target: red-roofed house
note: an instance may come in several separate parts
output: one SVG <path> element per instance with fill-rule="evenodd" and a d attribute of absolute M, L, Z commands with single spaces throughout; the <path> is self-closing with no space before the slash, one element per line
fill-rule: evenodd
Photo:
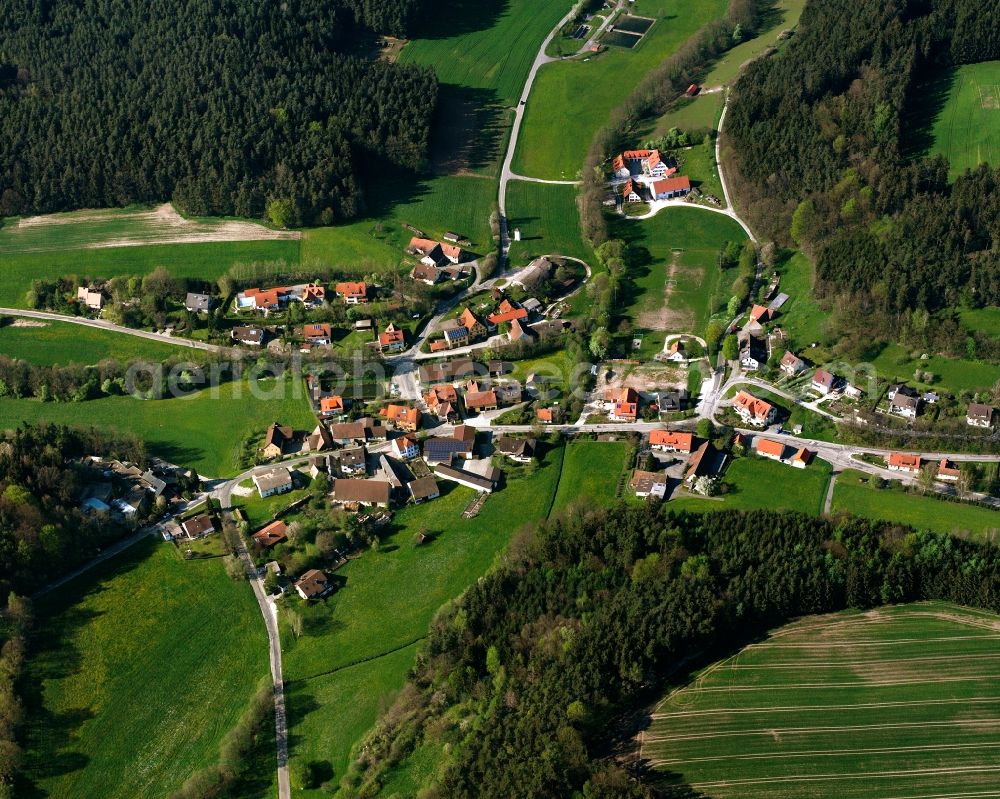
<path fill-rule="evenodd" d="M 814 456 L 813 452 L 803 447 L 798 450 L 792 458 L 791 461 L 792 466 L 796 468 L 806 468 Z"/>
<path fill-rule="evenodd" d="M 919 455 L 894 452 L 889 455 L 887 462 L 887 468 L 892 471 L 902 471 L 913 474 L 918 474 L 921 468 L 922 460 Z"/>
<path fill-rule="evenodd" d="M 285 522 L 278 520 L 269 524 L 257 532 L 252 535 L 255 548 L 258 552 L 287 541 L 287 527 Z"/>
<path fill-rule="evenodd" d="M 516 319 L 518 320 L 527 318 L 528 314 L 527 310 L 516 306 L 505 298 L 498 307 L 497 311 L 487 317 L 487 321 L 493 326 L 504 323 L 508 323 Z"/>
<path fill-rule="evenodd" d="M 305 341 L 315 346 L 330 345 L 332 338 L 331 324 L 319 323 L 317 324 L 304 324 L 302 335 Z"/>
<path fill-rule="evenodd" d="M 379 410 L 379 415 L 387 421 L 393 423 L 397 429 L 403 430 L 407 432 L 415 432 L 418 428 L 420 424 L 420 413 L 419 409 L 400 405 L 391 404 Z"/>
<path fill-rule="evenodd" d="M 419 447 L 415 436 L 408 434 L 393 439 L 392 446 L 396 456 L 403 460 L 410 460 L 419 456 Z"/>
<path fill-rule="evenodd" d="M 772 313 L 768 307 L 757 304 L 753 304 L 750 314 L 750 320 L 759 324 L 764 324 L 771 321 L 773 317 Z"/>
<path fill-rule="evenodd" d="M 365 282 L 342 282 L 335 285 L 335 290 L 337 295 L 342 298 L 345 303 L 351 305 L 368 303 L 367 286 Z"/>
<path fill-rule="evenodd" d="M 385 327 L 384 333 L 379 334 L 378 338 L 380 349 L 383 353 L 390 352 L 399 352 L 405 349 L 405 332 L 391 323 Z"/>
<path fill-rule="evenodd" d="M 777 461 L 781 461 L 784 459 L 785 445 L 780 442 L 763 438 L 757 438 L 755 441 L 755 450 L 757 455 Z"/>
<path fill-rule="evenodd" d="M 623 191 L 623 198 L 626 202 L 633 203 L 643 202 L 644 200 L 642 193 L 642 185 L 630 179 L 624 184 Z"/>
<path fill-rule="evenodd" d="M 636 391 L 628 386 L 617 390 L 610 390 L 606 396 L 610 406 L 609 417 L 610 421 L 631 422 L 636 421 L 638 414 L 639 397 Z"/>
<path fill-rule="evenodd" d="M 687 432 L 680 431 L 652 430 L 649 439 L 651 449 L 666 452 L 677 452 L 688 454 L 693 451 L 694 434 Z"/>
<path fill-rule="evenodd" d="M 817 369 L 812 378 L 810 385 L 812 389 L 823 395 L 829 394 L 834 389 L 837 379 L 834 375 L 823 369 Z"/>
<path fill-rule="evenodd" d="M 468 331 L 470 339 L 480 339 L 486 337 L 488 332 L 486 327 L 470 309 L 466 307 L 458 318 L 458 320 L 461 324 Z"/>
<path fill-rule="evenodd" d="M 552 424 L 555 420 L 555 411 L 551 408 L 538 408 L 536 411 L 536 417 L 539 422 L 543 424 Z"/>
<path fill-rule="evenodd" d="M 324 418 L 328 418 L 336 416 L 342 416 L 345 411 L 345 403 L 343 397 L 336 395 L 333 395 L 320 398 L 320 413 Z"/>
<path fill-rule="evenodd" d="M 743 421 L 758 427 L 765 427 L 774 422 L 777 414 L 776 407 L 761 399 L 757 398 L 741 389 L 734 400 L 733 408 Z"/>
<path fill-rule="evenodd" d="M 947 459 L 943 459 L 939 462 L 936 479 L 948 482 L 956 482 L 959 478 L 961 474 L 960 469 Z"/>
<path fill-rule="evenodd" d="M 472 391 L 467 393 L 464 398 L 465 405 L 470 413 L 477 413 L 494 410 L 498 409 L 498 403 L 496 393 L 492 390 L 486 391 Z"/>
<path fill-rule="evenodd" d="M 651 189 L 655 200 L 666 200 L 685 196 L 690 193 L 691 189 L 690 179 L 685 176 L 677 176 L 655 181 L 651 185 Z"/>

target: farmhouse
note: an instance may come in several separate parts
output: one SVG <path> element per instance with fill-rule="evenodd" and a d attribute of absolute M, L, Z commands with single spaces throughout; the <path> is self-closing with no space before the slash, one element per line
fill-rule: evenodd
<path fill-rule="evenodd" d="M 390 484 L 384 480 L 364 479 L 352 479 L 336 478 L 334 482 L 333 499 L 338 503 L 352 505 L 382 507 L 388 507 L 390 496 Z"/>
<path fill-rule="evenodd" d="M 633 203 L 644 202 L 643 191 L 643 185 L 630 179 L 624 184 L 623 191 L 623 198 L 626 202 Z"/>
<path fill-rule="evenodd" d="M 632 175 L 645 175 L 651 177 L 663 177 L 669 174 L 670 169 L 662 159 L 657 149 L 641 149 L 639 150 L 627 150 L 614 158 L 613 163 L 614 174 L 619 177 L 628 177 Z"/>
<path fill-rule="evenodd" d="M 315 569 L 311 569 L 303 574 L 295 584 L 296 591 L 303 600 L 308 600 L 316 598 L 320 598 L 327 594 L 332 588 L 326 576 L 322 571 Z"/>
<path fill-rule="evenodd" d="M 181 524 L 181 528 L 189 539 L 195 539 L 203 537 L 215 532 L 214 522 L 209 515 L 203 513 L 188 519 Z"/>
<path fill-rule="evenodd" d="M 957 482 L 961 474 L 961 470 L 946 458 L 940 460 L 936 475 L 936 479 L 947 482 Z"/>
<path fill-rule="evenodd" d="M 255 548 L 258 552 L 264 550 L 269 549 L 276 545 L 287 541 L 287 526 L 284 521 L 278 520 L 271 523 L 252 535 Z"/>
<path fill-rule="evenodd" d="M 368 288 L 366 282 L 341 282 L 336 284 L 335 291 L 338 297 L 342 298 L 345 304 L 352 305 L 363 304 L 368 302 Z"/>
<path fill-rule="evenodd" d="M 992 428 L 996 411 L 993 407 L 985 404 L 973 403 L 968 406 L 967 413 L 967 425 L 985 428 Z"/>
<path fill-rule="evenodd" d="M 210 311 L 213 303 L 213 299 L 210 295 L 198 293 L 188 292 L 185 299 L 185 309 L 192 313 L 200 313 Z"/>
<path fill-rule="evenodd" d="M 345 412 L 345 402 L 342 396 L 338 395 L 331 395 L 320 398 L 320 410 L 321 416 L 325 419 L 336 417 L 343 416 Z"/>
<path fill-rule="evenodd" d="M 910 419 L 915 419 L 919 412 L 921 400 L 919 394 L 912 388 L 903 384 L 897 384 L 889 388 L 887 395 L 889 412 Z"/>
<path fill-rule="evenodd" d="M 786 447 L 783 443 L 769 439 L 761 438 L 758 437 L 755 441 L 755 451 L 758 456 L 778 461 L 780 462 L 784 460 L 784 455 Z"/>
<path fill-rule="evenodd" d="M 786 351 L 782 357 L 780 363 L 781 371 L 793 378 L 806 369 L 806 365 L 803 360 L 790 351 Z"/>
<path fill-rule="evenodd" d="M 546 257 L 540 257 L 531 261 L 527 267 L 512 280 L 512 285 L 519 286 L 527 292 L 532 292 L 536 290 L 551 278 L 556 269 L 556 265 Z"/>
<path fill-rule="evenodd" d="M 292 444 L 296 437 L 294 429 L 287 426 L 282 426 L 275 422 L 269 426 L 267 431 L 262 449 L 262 456 L 268 459 L 273 459 L 282 457 L 285 453 L 287 448 Z"/>
<path fill-rule="evenodd" d="M 458 401 L 458 393 L 455 387 L 449 384 L 443 384 L 430 387 L 430 391 L 423 397 L 429 411 L 441 421 L 446 421 L 459 418 Z"/>
<path fill-rule="evenodd" d="M 630 483 L 636 497 L 643 498 L 653 497 L 661 499 L 665 497 L 666 493 L 667 483 L 666 474 L 659 472 L 651 472 L 636 469 L 633 473 Z"/>
<path fill-rule="evenodd" d="M 613 421 L 628 422 L 636 421 L 638 414 L 639 397 L 636 391 L 628 386 L 620 389 L 610 389 L 606 395 L 606 402 L 609 407 L 609 419 Z"/>
<path fill-rule="evenodd" d="M 740 348 L 739 357 L 741 366 L 746 369 L 753 370 L 757 370 L 767 361 L 768 357 L 767 345 L 764 339 L 755 336 L 747 333 L 740 336 L 739 340 Z"/>
<path fill-rule="evenodd" d="M 687 196 L 691 191 L 690 179 L 685 176 L 676 176 L 655 181 L 650 186 L 654 199 L 659 200 L 667 200 Z"/>
<path fill-rule="evenodd" d="M 435 479 L 431 474 L 414 480 L 407 484 L 407 488 L 414 503 L 418 504 L 425 501 L 431 500 L 440 496 L 440 491 Z"/>
<path fill-rule="evenodd" d="M 435 266 L 426 264 L 422 262 L 415 265 L 410 274 L 411 279 L 415 281 L 422 282 L 428 285 L 433 286 L 442 279 L 442 272 Z"/>
<path fill-rule="evenodd" d="M 237 343 L 249 346 L 262 346 L 265 336 L 265 332 L 263 328 L 256 326 L 237 326 L 231 329 L 231 339 Z"/>
<path fill-rule="evenodd" d="M 293 489 L 294 485 L 290 471 L 286 468 L 278 466 L 264 471 L 254 472 L 252 479 L 262 499 L 276 494 L 287 493 Z"/>
<path fill-rule="evenodd" d="M 772 311 L 766 306 L 754 304 L 750 313 L 750 318 L 752 322 L 762 325 L 772 320 Z"/>
<path fill-rule="evenodd" d="M 467 358 L 457 358 L 457 359 L 437 364 L 420 365 L 418 372 L 419 378 L 422 383 L 443 383 L 467 377 L 476 371 L 473 362 Z"/>
<path fill-rule="evenodd" d="M 810 383 L 810 387 L 822 395 L 827 395 L 833 391 L 837 383 L 837 379 L 833 374 L 821 368 L 815 371 Z"/>
<path fill-rule="evenodd" d="M 467 259 L 467 255 L 463 249 L 454 243 L 442 243 L 432 240 L 419 237 L 412 237 L 406 250 L 412 255 L 419 258 L 422 265 L 436 267 L 447 263 L 457 264 Z"/>
<path fill-rule="evenodd" d="M 510 321 L 509 336 L 510 341 L 515 342 L 526 338 L 532 341 L 535 337 L 534 332 L 527 326 L 517 319 Z"/>
<path fill-rule="evenodd" d="M 502 455 L 520 463 L 530 463 L 535 456 L 536 442 L 534 438 L 517 438 L 510 436 L 502 436 L 497 440 L 496 447 L 496 451 Z"/>
<path fill-rule="evenodd" d="M 710 441 L 705 441 L 691 456 L 688 461 L 684 479 L 685 484 L 689 486 L 693 485 L 697 478 L 703 476 L 710 476 L 716 474 L 724 461 L 724 455 L 721 460 L 718 452 Z"/>
<path fill-rule="evenodd" d="M 305 342 L 315 346 L 324 346 L 329 345 L 332 341 L 332 334 L 331 325 L 327 323 L 311 323 L 303 325 L 302 332 L 302 337 Z"/>
<path fill-rule="evenodd" d="M 470 465 L 476 462 L 464 461 L 462 468 L 457 468 L 441 463 L 436 464 L 434 468 L 434 474 L 438 477 L 475 490 L 481 493 L 492 493 L 500 479 L 501 474 L 500 470 L 493 467 L 487 461 L 483 461 L 481 466 L 475 471 L 470 470 Z"/>
<path fill-rule="evenodd" d="M 680 431 L 654 430 L 650 432 L 649 441 L 651 449 L 662 452 L 677 452 L 685 454 L 691 453 L 693 449 L 694 437 L 692 433 Z"/>
<path fill-rule="evenodd" d="M 913 474 L 918 474 L 921 468 L 922 460 L 920 455 L 892 452 L 887 459 L 887 468 L 892 471 L 901 471 Z"/>
<path fill-rule="evenodd" d="M 477 340 L 486 337 L 488 332 L 486 327 L 470 309 L 466 307 L 458 318 L 459 323 L 468 330 L 470 339 Z"/>
<path fill-rule="evenodd" d="M 424 442 L 424 456 L 428 463 L 451 463 L 454 457 L 459 456 L 469 459 L 473 457 L 475 445 L 475 429 L 466 425 L 459 425 L 454 430 L 452 436 L 439 436 L 427 438 Z"/>
<path fill-rule="evenodd" d="M 268 289 L 251 288 L 239 293 L 236 299 L 236 310 L 241 311 L 253 311 L 262 313 L 266 316 L 287 306 L 289 302 L 300 302 L 305 308 L 314 308 L 322 305 L 325 300 L 325 289 L 318 284 L 309 283 L 290 286 L 275 287 Z"/>
<path fill-rule="evenodd" d="M 476 391 L 468 392 L 464 398 L 465 405 L 469 413 L 478 413 L 489 411 L 497 410 L 498 404 L 496 393 L 492 389 L 484 391 Z"/>
<path fill-rule="evenodd" d="M 378 340 L 380 349 L 383 353 L 399 352 L 405 350 L 405 332 L 391 323 L 385 327 L 384 333 L 379 334 Z"/>
<path fill-rule="evenodd" d="M 445 321 L 442 325 L 442 329 L 444 338 L 445 349 L 453 349 L 469 345 L 471 341 L 469 330 L 457 319 Z"/>
<path fill-rule="evenodd" d="M 408 432 L 415 432 L 420 425 L 420 412 L 418 408 L 391 404 L 379 410 L 379 415 L 387 421 L 391 423 L 398 429 Z"/>
<path fill-rule="evenodd" d="M 487 317 L 488 323 L 492 326 L 496 326 L 503 323 L 509 323 L 515 320 L 526 319 L 528 315 L 527 311 L 509 300 L 503 299 L 495 312 Z"/>
<path fill-rule="evenodd" d="M 408 434 L 395 438 L 392 442 L 392 448 L 397 457 L 403 460 L 409 460 L 419 456 L 419 447 L 416 439 L 412 434 Z"/>
<path fill-rule="evenodd" d="M 77 292 L 77 301 L 89 309 L 95 311 L 100 311 L 103 305 L 103 295 L 100 290 L 81 286 Z"/>
<path fill-rule="evenodd" d="M 734 400 L 733 408 L 743 421 L 758 427 L 765 427 L 774 422 L 777 414 L 777 409 L 769 403 L 752 395 L 744 390 L 740 390 Z"/>
<path fill-rule="evenodd" d="M 354 476 L 367 473 L 367 453 L 364 445 L 355 447 L 345 448 L 337 452 L 339 470 L 343 474 L 350 476 Z"/>

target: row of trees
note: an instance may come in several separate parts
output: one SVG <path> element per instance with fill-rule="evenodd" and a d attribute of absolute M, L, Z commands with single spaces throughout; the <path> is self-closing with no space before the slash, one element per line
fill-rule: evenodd
<path fill-rule="evenodd" d="M 357 215 L 364 209 L 364 163 L 418 170 L 425 163 L 438 83 L 431 69 L 357 57 L 362 41 L 373 38 L 371 28 L 402 34 L 419 7 L 419 0 L 303 0 L 294 4 L 193 0 L 151 0 L 121 4 L 56 1 L 40 5 L 9 1 L 0 5 L 0 216 L 173 199 L 180 208 L 193 215 L 269 216 L 276 225 L 325 224 Z"/>
<path fill-rule="evenodd" d="M 0 799 L 15 799 L 14 782 L 22 760 L 22 752 L 17 735 L 23 716 L 23 707 L 18 691 L 27 649 L 27 639 L 34 620 L 30 602 L 24 598 L 12 593 L 7 597 L 4 610 L 0 615 L 0 664 Z"/>
<path fill-rule="evenodd" d="M 438 614 L 409 681 L 396 703 L 357 751 L 358 758 L 341 782 L 341 797 L 373 795 L 393 765 L 416 747 L 428 744 L 440 756 L 420 795 L 442 797 L 653 797 L 653 788 L 597 758 L 616 719 L 695 653 L 735 646 L 793 616 L 922 599 L 943 599 L 1000 611 L 1000 554 L 990 547 L 855 518 L 824 520 L 793 513 L 731 511 L 700 515 L 674 514 L 654 503 L 646 507 L 578 508 L 515 536 L 503 565 Z"/>

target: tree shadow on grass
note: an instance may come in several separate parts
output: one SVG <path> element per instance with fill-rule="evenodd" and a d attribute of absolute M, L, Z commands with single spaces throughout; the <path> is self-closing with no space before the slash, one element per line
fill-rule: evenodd
<path fill-rule="evenodd" d="M 445 39 L 490 29 L 509 7 L 509 0 L 429 0 L 423 4 L 423 12 L 415 21 L 412 27 L 411 37 L 415 39 Z"/>
<path fill-rule="evenodd" d="M 946 106 L 958 74 L 957 67 L 931 67 L 914 79 L 902 113 L 902 129 L 907 132 L 903 135 L 902 148 L 904 157 L 915 160 L 929 155 L 934 145 L 933 127 Z"/>
<path fill-rule="evenodd" d="M 296 731 L 307 716 L 321 707 L 308 683 L 302 681 L 285 684 L 285 697 L 288 725 L 288 745 L 290 753 L 294 753 L 298 747 L 304 744 L 306 740 L 304 736 Z"/>

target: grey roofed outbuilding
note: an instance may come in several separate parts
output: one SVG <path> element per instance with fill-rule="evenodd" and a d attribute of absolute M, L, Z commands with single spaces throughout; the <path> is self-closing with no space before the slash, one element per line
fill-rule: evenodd
<path fill-rule="evenodd" d="M 206 312 L 210 310 L 213 301 L 211 295 L 190 292 L 186 294 L 185 307 L 190 312 L 195 313 Z"/>

